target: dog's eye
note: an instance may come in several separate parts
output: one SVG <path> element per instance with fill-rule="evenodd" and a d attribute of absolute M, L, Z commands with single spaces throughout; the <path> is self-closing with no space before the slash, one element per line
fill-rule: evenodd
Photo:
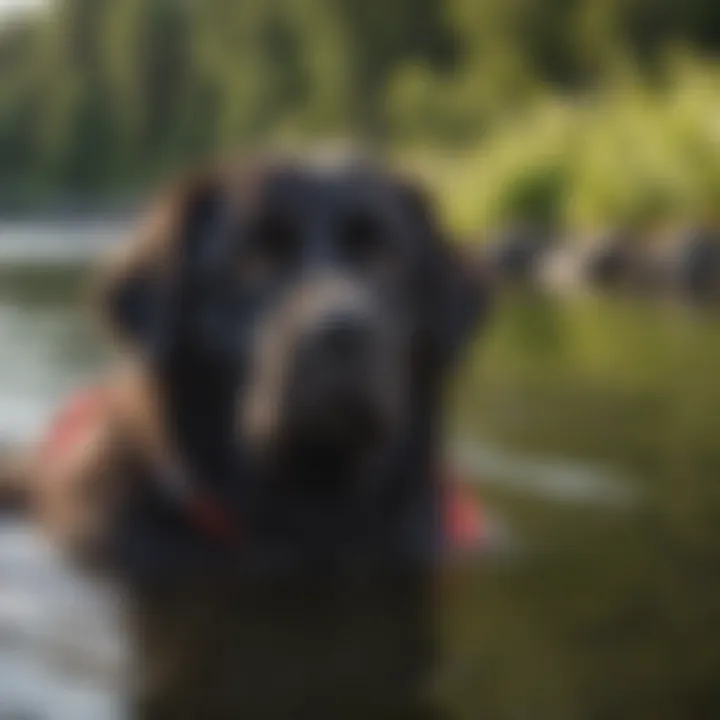
<path fill-rule="evenodd" d="M 252 245 L 277 261 L 281 262 L 293 259 L 298 248 L 299 234 L 296 225 L 289 219 L 277 216 L 268 216 L 257 220 L 252 229 Z"/>
<path fill-rule="evenodd" d="M 372 265 L 381 261 L 387 255 L 388 245 L 385 230 L 381 221 L 373 215 L 365 212 L 356 212 L 348 215 L 341 220 L 339 233 L 343 255 L 350 262 L 356 265 Z"/>
<path fill-rule="evenodd" d="M 299 248 L 299 238 L 297 230 L 293 224 L 281 218 L 269 217 L 257 219 L 249 228 L 248 239 L 237 265 L 237 272 L 241 280 L 247 284 L 257 285 L 267 281 L 277 273 L 291 266 L 297 255 Z"/>

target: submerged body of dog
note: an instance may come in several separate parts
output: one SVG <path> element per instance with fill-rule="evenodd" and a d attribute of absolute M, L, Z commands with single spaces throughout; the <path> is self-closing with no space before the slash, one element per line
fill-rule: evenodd
<path fill-rule="evenodd" d="M 81 455 L 62 465 L 48 464 L 39 474 L 38 511 L 52 535 L 82 559 L 113 571 L 127 590 L 128 614 L 135 644 L 134 710 L 144 718 L 247 717 L 399 717 L 420 711 L 433 663 L 433 563 L 443 542 L 437 457 L 444 382 L 476 319 L 483 298 L 473 276 L 442 236 L 421 194 L 405 182 L 375 168 L 357 163 L 324 168 L 298 162 L 266 160 L 211 172 L 174 190 L 160 205 L 134 246 L 113 270 L 104 287 L 103 303 L 134 357 L 130 369 L 106 385 L 103 421 Z"/>

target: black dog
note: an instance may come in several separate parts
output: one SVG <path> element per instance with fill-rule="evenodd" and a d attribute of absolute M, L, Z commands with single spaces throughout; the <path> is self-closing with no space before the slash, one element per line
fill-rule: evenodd
<path fill-rule="evenodd" d="M 424 195 L 409 182 L 367 163 L 318 164 L 268 158 L 206 173 L 180 185 L 164 199 L 132 248 L 103 285 L 102 304 L 135 358 L 132 389 L 118 384 L 103 443 L 97 441 L 89 493 L 76 491 L 69 505 L 85 495 L 84 522 L 73 521 L 73 548 L 91 549 L 123 580 L 136 644 L 133 694 L 137 715 L 150 718 L 247 717 L 405 717 L 422 710 L 433 659 L 433 568 L 442 544 L 437 457 L 444 385 L 484 306 L 484 286 L 442 234 Z M 45 501 L 45 517 L 58 512 Z"/>

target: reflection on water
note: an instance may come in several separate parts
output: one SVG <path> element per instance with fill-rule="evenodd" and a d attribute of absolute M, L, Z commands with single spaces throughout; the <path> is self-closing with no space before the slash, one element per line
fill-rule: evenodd
<path fill-rule="evenodd" d="M 468 480 L 479 486 L 499 485 L 505 488 L 513 488 L 521 492 L 536 494 L 543 498 L 565 502 L 630 507 L 637 501 L 635 490 L 629 480 L 608 469 L 560 458 L 556 459 L 523 455 L 518 451 L 508 452 L 475 439 L 457 441 L 453 447 L 452 456 L 457 467 Z"/>
<path fill-rule="evenodd" d="M 462 443 L 457 459 L 475 469 L 483 498 L 521 540 L 522 551 L 505 562 L 485 564 L 461 586 L 451 585 L 444 619 L 448 649 L 441 686 L 463 719 L 701 718 L 720 717 L 720 649 L 712 634 L 720 622 L 720 448 L 716 430 L 720 404 L 720 318 L 679 308 L 591 298 L 564 301 L 534 294 L 506 298 L 463 376 L 454 415 Z M 0 441 L 36 435 L 54 402 L 96 368 L 103 355 L 83 309 L 83 272 L 69 265 L 50 267 L 34 262 L 0 269 Z M 32 603 L 22 600 L 23 581 L 29 596 L 35 591 L 30 576 L 12 581 L 19 594 L 11 595 L 7 560 L 18 549 L 0 537 L 0 631 L 9 627 L 13 612 L 31 613 Z M 10 653 L 10 638 L 0 632 L 0 677 L 36 677 L 26 656 Z M 104 717 L 91 690 L 103 687 L 98 678 L 87 680 L 85 700 L 98 720 Z M 45 566 L 27 557 L 9 562 L 32 570 Z M 52 693 L 53 685 L 47 678 L 43 690 Z"/>
<path fill-rule="evenodd" d="M 132 218 L 109 220 L 102 219 L 66 219 L 43 223 L 0 222 L 0 446 L 32 438 L 40 432 L 51 410 L 59 400 L 96 367 L 100 354 L 97 337 L 92 331 L 87 304 L 87 273 L 84 269 L 90 261 L 117 245 L 128 232 Z"/>
<path fill-rule="evenodd" d="M 100 356 L 99 344 L 91 329 L 90 314 L 82 302 L 84 273 L 78 269 L 24 268 L 0 269 L 0 444 L 34 438 L 43 426 L 52 407 L 95 367 Z"/>
<path fill-rule="evenodd" d="M 49 546 L 23 526 L 7 523 L 0 534 L 0 576 L 2 583 L 0 594 L 0 718 L 30 717 L 40 720 L 109 720 L 118 717 L 122 704 L 118 691 L 118 678 L 123 676 L 123 648 L 118 627 L 117 594 L 92 584 L 67 569 Z"/>
<path fill-rule="evenodd" d="M 81 219 L 73 218 L 55 219 L 44 222 L 9 221 L 0 222 L 0 262 L 5 264 L 46 266 L 51 261 L 55 266 L 64 265 L 75 265 L 96 257 L 122 240 L 132 226 L 133 218 L 129 216 L 110 220 L 106 218 L 95 218 Z"/>

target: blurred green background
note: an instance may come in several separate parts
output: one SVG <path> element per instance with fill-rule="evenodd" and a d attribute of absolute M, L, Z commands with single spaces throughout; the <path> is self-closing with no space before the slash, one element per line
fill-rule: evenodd
<path fill-rule="evenodd" d="M 134 200 L 179 169 L 199 160 L 263 144 L 300 144 L 333 137 L 364 137 L 426 178 L 454 229 L 472 233 L 520 219 L 576 237 L 615 225 L 652 234 L 672 224 L 717 222 L 720 191 L 720 5 L 712 0 L 59 0 L 29 12 L 0 15 L 0 443 L 34 437 L 59 399 L 102 364 L 102 350 L 84 315 L 82 280 L 90 259 L 119 236 L 109 222 L 96 229 L 75 225 L 82 207 L 96 212 Z M 601 296 L 557 297 L 526 288 L 505 293 L 461 377 L 454 403 L 454 436 L 470 441 L 482 499 L 507 529 L 510 545 L 458 585 L 450 583 L 447 659 L 442 687 L 461 718 L 499 720 L 711 720 L 720 715 L 720 441 L 720 325 L 715 309 L 686 308 L 679 303 Z M 73 209 L 70 223 L 47 219 L 48 208 Z"/>
<path fill-rule="evenodd" d="M 720 187 L 718 166 L 720 75 L 714 56 L 720 44 L 720 8 L 711 0 L 244 0 L 54 0 L 32 12 L 7 14 L 0 28 L 0 202 L 34 204 L 44 197 L 133 195 L 191 161 L 263 142 L 296 143 L 331 136 L 369 136 L 416 165 L 436 184 L 453 222 L 465 230 L 519 215 L 585 229 L 614 222 L 647 226 L 699 215 L 713 221 Z"/>

